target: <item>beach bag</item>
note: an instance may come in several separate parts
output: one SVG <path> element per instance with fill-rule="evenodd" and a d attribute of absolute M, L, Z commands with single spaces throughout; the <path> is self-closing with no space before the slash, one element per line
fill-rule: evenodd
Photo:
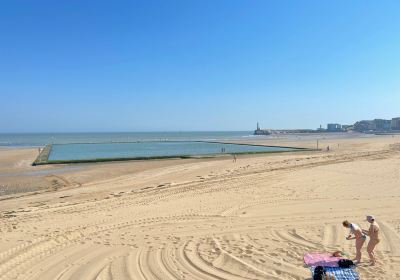
<path fill-rule="evenodd" d="M 354 265 L 353 261 L 346 259 L 342 259 L 338 261 L 338 264 L 340 268 L 348 268 L 352 266 L 354 266 Z"/>
<path fill-rule="evenodd" d="M 315 267 L 313 276 L 313 280 L 324 280 L 325 278 L 326 272 L 324 268 L 325 267 L 320 266 L 316 266 L 318 267 Z"/>

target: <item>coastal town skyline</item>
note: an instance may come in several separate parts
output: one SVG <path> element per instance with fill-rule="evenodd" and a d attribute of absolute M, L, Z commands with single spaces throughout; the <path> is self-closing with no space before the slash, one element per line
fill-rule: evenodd
<path fill-rule="evenodd" d="M 360 132 L 391 132 L 400 133 L 400 117 L 393 117 L 395 118 L 388 119 L 376 118 L 372 120 L 361 120 L 351 124 L 327 123 L 325 128 L 322 124 L 316 129 L 299 128 L 291 129 L 273 129 L 261 128 L 259 122 L 257 122 L 257 127 L 254 133 L 256 135 L 267 135 L 272 133 L 287 132 L 303 132 L 307 133 L 324 132 L 347 132 L 351 131 Z"/>

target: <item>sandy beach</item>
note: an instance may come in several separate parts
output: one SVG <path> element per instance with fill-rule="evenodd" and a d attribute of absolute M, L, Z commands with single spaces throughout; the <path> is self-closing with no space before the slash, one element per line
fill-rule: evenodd
<path fill-rule="evenodd" d="M 374 137 L 332 138 L 320 140 L 319 144 L 323 151 L 239 156 L 235 163 L 229 155 L 207 159 L 178 159 L 47 166 L 30 166 L 37 155 L 37 148 L 0 148 L 0 279 L 38 279 L 42 280 L 67 279 L 311 279 L 310 270 L 303 264 L 303 255 L 308 252 L 329 252 L 343 250 L 355 256 L 355 242 L 344 239 L 348 232 L 341 224 L 345 218 L 368 229 L 368 223 L 364 221 L 367 214 L 375 215 L 381 228 L 381 241 L 376 250 L 378 261 L 377 266 L 370 266 L 365 244 L 361 264 L 356 268 L 362 279 L 400 279 L 400 136 L 374 136 Z M 250 143 L 315 148 L 316 140 L 309 138 L 302 139 L 243 140 Z"/>

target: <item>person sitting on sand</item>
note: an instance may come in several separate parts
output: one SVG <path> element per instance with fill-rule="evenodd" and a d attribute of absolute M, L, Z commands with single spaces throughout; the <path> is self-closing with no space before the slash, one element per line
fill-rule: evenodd
<path fill-rule="evenodd" d="M 342 222 L 343 226 L 350 229 L 350 233 L 349 234 L 346 238 L 346 240 L 351 240 L 355 239 L 356 241 L 356 256 L 354 260 L 356 263 L 360 263 L 361 259 L 361 252 L 362 246 L 363 246 L 366 239 L 366 235 L 362 232 L 362 230 L 359 226 L 354 223 L 350 223 L 350 222 L 346 220 Z M 354 237 L 351 236 L 354 235 Z"/>
<path fill-rule="evenodd" d="M 371 261 L 371 265 L 375 265 L 376 261 L 375 255 L 374 252 L 375 247 L 380 241 L 379 237 L 379 233 L 380 229 L 375 220 L 374 216 L 369 215 L 365 218 L 370 224 L 370 226 L 368 230 L 362 230 L 363 234 L 367 235 L 370 239 L 367 246 L 367 251 L 369 255 Z"/>

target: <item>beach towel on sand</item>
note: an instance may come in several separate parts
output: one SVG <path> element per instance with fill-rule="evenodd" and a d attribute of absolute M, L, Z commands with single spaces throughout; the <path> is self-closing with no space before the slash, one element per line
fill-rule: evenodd
<path fill-rule="evenodd" d="M 327 273 L 329 273 L 334 275 L 335 276 L 335 280 L 359 280 L 360 278 L 358 272 L 353 268 L 348 268 L 330 267 L 325 267 L 326 274 Z M 314 276 L 314 271 L 315 267 L 311 267 L 312 276 Z"/>
<path fill-rule="evenodd" d="M 316 267 L 316 266 L 331 267 L 339 267 L 338 262 L 338 261 L 343 258 L 339 257 L 333 257 L 332 254 L 328 253 L 308 253 L 304 255 L 304 261 L 307 266 Z"/>

